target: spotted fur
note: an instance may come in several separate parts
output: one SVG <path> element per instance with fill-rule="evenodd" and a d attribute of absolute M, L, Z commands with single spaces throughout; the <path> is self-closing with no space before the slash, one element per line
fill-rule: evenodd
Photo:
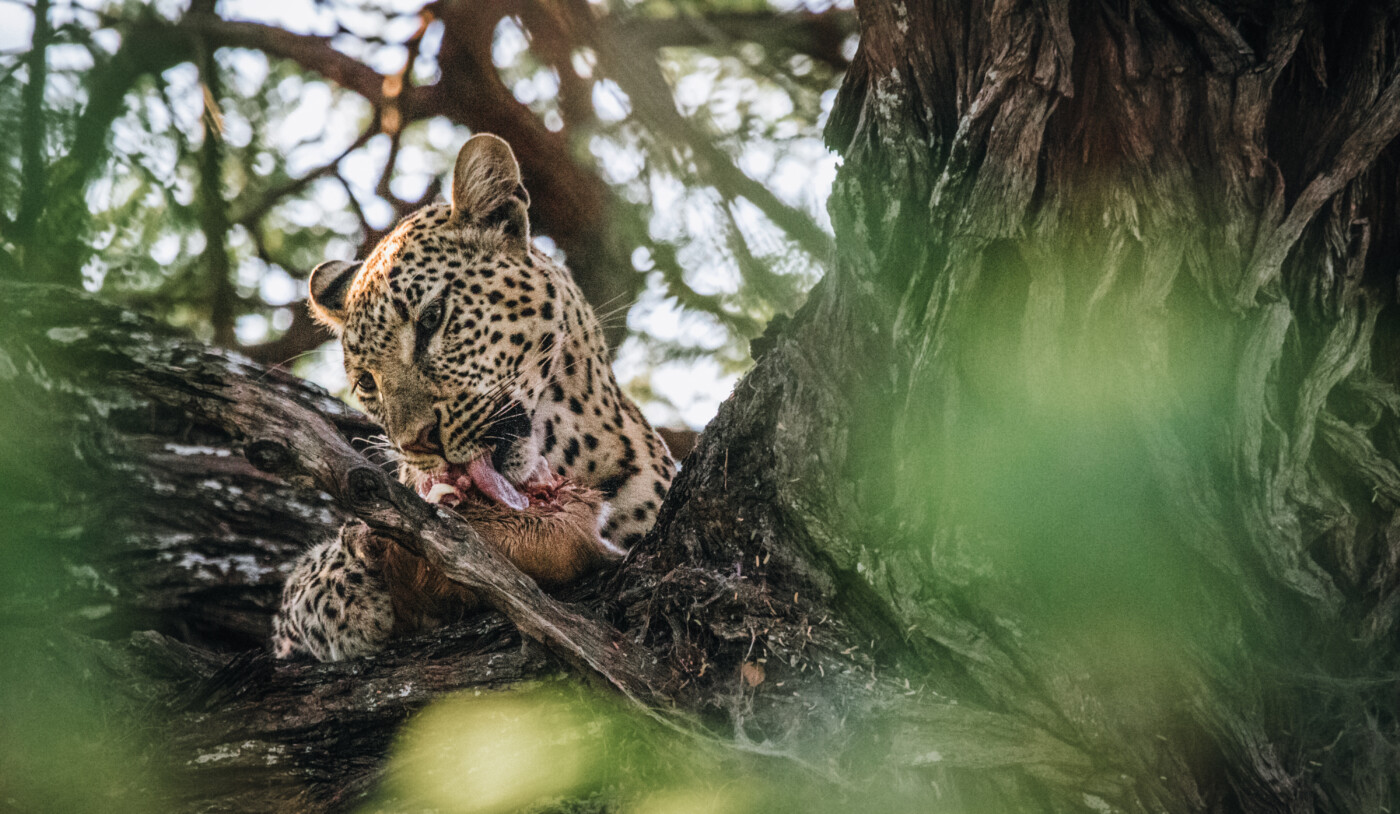
<path fill-rule="evenodd" d="M 674 464 L 664 443 L 617 384 L 599 322 L 565 269 L 531 244 L 527 210 L 529 200 L 510 146 L 495 136 L 479 135 L 468 141 L 457 158 L 451 203 L 428 206 L 405 218 L 363 263 L 328 262 L 317 268 L 310 281 L 311 307 L 317 317 L 341 335 L 347 374 L 367 412 L 381 423 L 400 456 L 400 478 L 413 486 L 451 464 L 464 464 L 488 453 L 497 471 L 513 482 L 522 482 L 543 457 L 553 474 L 601 492 L 611 507 L 601 536 L 628 549 L 653 525 L 674 473 Z"/>
<path fill-rule="evenodd" d="M 348 524 L 338 538 L 313 547 L 299 559 L 284 588 L 280 609 L 274 618 L 272 648 L 276 657 L 310 656 L 322 662 L 356 657 L 377 651 L 388 641 L 394 626 L 393 608 L 383 580 L 363 562 L 352 555 L 344 537 Z"/>

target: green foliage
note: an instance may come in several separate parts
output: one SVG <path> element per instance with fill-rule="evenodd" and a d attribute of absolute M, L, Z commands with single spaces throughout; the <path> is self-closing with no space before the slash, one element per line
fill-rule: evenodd
<path fill-rule="evenodd" d="M 0 651 L 7 655 L 0 662 L 0 807 L 12 811 L 43 812 L 109 811 L 136 812 L 159 810 L 150 797 L 161 783 L 139 756 L 150 744 L 145 702 L 112 685 L 104 658 L 111 653 L 107 644 L 71 634 L 73 625 L 94 629 L 117 615 L 103 599 L 116 592 L 85 559 L 74 558 L 74 550 L 91 541 L 91 529 L 103 526 L 126 494 L 119 484 L 105 490 L 110 505 L 100 506 L 73 497 L 70 478 L 84 476 L 83 464 L 96 442 L 90 415 L 77 408 L 57 414 L 42 412 L 59 378 L 69 385 L 61 390 L 66 408 L 86 397 L 72 386 L 74 372 L 13 353 L 19 342 L 0 341 L 0 384 Z M 0 339 L 9 341 L 4 324 L 0 325 Z M 77 461 L 59 469 L 55 461 Z"/>
<path fill-rule="evenodd" d="M 627 812 L 631 814 L 751 814 L 786 812 L 812 814 L 853 811 L 949 811 L 947 806 L 929 808 L 928 794 L 916 794 L 918 808 L 910 808 L 909 789 L 865 790 L 858 796 L 833 793 L 825 767 L 811 766 L 756 745 L 747 751 L 695 734 L 685 735 L 628 707 L 612 695 L 600 695 L 571 681 L 499 690 L 466 692 L 442 698 L 415 716 L 400 731 L 388 763 L 389 781 L 364 811 L 431 810 L 466 814 Z"/>
<path fill-rule="evenodd" d="M 113 2 L 92 9 L 63 2 L 48 11 L 53 35 L 38 44 L 50 66 L 40 110 L 24 108 L 31 49 L 0 55 L 0 128 L 42 134 L 42 167 L 25 167 L 21 139 L 0 140 L 0 274 L 68 281 L 158 315 L 207 339 L 236 329 L 240 344 L 273 340 L 291 325 L 307 271 L 323 259 L 352 257 L 450 173 L 452 154 L 468 131 L 443 117 L 410 122 L 395 139 L 380 131 L 374 107 L 355 92 L 339 88 L 302 64 L 250 49 L 217 49 L 213 76 L 202 77 L 197 65 L 208 42 L 181 32 L 187 20 L 169 5 Z M 618 200 L 607 240 L 635 263 L 605 273 L 644 276 L 640 301 L 600 303 L 602 310 L 630 311 L 625 373 L 667 414 L 665 387 L 649 386 L 655 363 L 677 368 L 698 354 L 708 356 L 719 382 L 747 367 L 747 343 L 775 314 L 792 312 L 821 272 L 820 262 L 716 175 L 686 142 L 634 107 L 585 42 L 572 49 L 569 79 L 593 94 L 581 107 L 561 108 L 559 71 L 535 51 L 525 23 L 508 17 L 494 31 L 496 67 L 505 86 L 550 130 L 566 129 L 576 161 L 601 175 Z M 820 144 L 819 131 L 840 73 L 774 34 L 766 44 L 721 36 L 675 44 L 645 38 L 647 23 L 705 19 L 708 15 L 782 15 L 763 2 L 617 3 L 604 15 L 603 24 L 650 49 L 634 57 L 672 85 L 679 110 L 699 135 L 795 210 L 825 224 L 824 199 L 834 165 Z M 279 20 L 289 31 L 340 29 L 336 47 L 388 75 L 399 69 L 418 7 L 322 3 L 316 19 Z M 200 193 L 199 157 L 208 124 L 221 142 L 221 185 L 213 196 Z M 438 75 L 436 26 L 425 39 L 414 73 L 415 82 L 431 83 Z M 43 209 L 30 229 L 20 202 L 24 186 L 43 184 Z M 211 200 L 224 201 L 227 233 L 211 236 L 201 213 Z M 232 287 L 210 279 L 219 269 L 213 239 L 227 250 Z M 687 335 L 679 336 L 667 326 L 678 314 L 689 315 Z M 231 18 L 264 12 L 235 5 L 220 11 Z M 220 313 L 236 325 L 212 325 Z"/>
<path fill-rule="evenodd" d="M 74 812 L 83 811 L 146 812 L 160 810 L 151 797 L 157 783 L 138 757 L 148 747 L 148 734 L 132 723 L 141 719 L 131 703 L 103 684 L 99 666 L 77 658 L 57 644 L 50 633 L 0 624 L 0 646 L 9 654 L 24 654 L 24 658 L 9 658 L 0 668 L 0 759 L 0 796 L 8 810 L 34 812 Z"/>

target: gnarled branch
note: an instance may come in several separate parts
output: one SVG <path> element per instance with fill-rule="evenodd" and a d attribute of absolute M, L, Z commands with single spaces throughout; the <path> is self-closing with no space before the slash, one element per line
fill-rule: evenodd
<path fill-rule="evenodd" d="M 371 527 L 419 555 L 451 579 L 471 589 L 515 623 L 519 629 L 586 674 L 597 678 L 643 707 L 668 707 L 671 675 L 656 659 L 607 625 L 572 612 L 546 594 L 507 559 L 486 544 L 466 522 L 447 510 L 428 504 L 354 449 L 322 415 L 280 394 L 239 381 L 205 382 L 191 381 L 184 366 L 154 363 L 130 384 L 157 399 L 209 420 L 243 442 L 248 460 L 261 470 L 295 480 L 307 480 L 324 490 Z"/>

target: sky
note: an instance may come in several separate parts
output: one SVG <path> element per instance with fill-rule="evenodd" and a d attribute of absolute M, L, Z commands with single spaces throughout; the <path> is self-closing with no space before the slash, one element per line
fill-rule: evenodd
<path fill-rule="evenodd" d="M 654 424 L 702 428 L 739 378 L 706 351 L 724 344 L 726 332 L 709 316 L 682 311 L 668 295 L 658 273 L 650 273 L 645 290 L 626 316 L 634 335 L 619 350 L 615 368 L 620 382 L 647 379 L 657 398 L 640 404 Z M 764 180 L 781 199 L 808 212 L 829 232 L 825 206 L 838 162 L 815 137 L 781 142 L 747 141 L 737 163 L 747 174 Z M 325 84 L 312 82 L 292 87 L 299 108 L 272 137 L 285 148 L 289 167 L 308 171 L 334 157 L 354 140 L 365 103 L 356 97 L 334 98 Z M 421 0 L 384 0 L 381 8 L 405 13 L 381 31 L 383 18 L 338 8 L 334 13 L 310 0 L 221 0 L 221 16 L 273 24 L 300 33 L 333 35 L 338 22 L 358 34 L 377 36 L 390 43 L 406 39 L 416 27 Z M 655 211 L 650 227 L 653 237 L 726 228 L 712 222 L 716 208 L 680 183 L 637 178 L 640 156 L 626 145 L 595 137 L 588 146 L 609 182 L 621 185 L 645 183 Z M 447 178 L 456 149 L 471 133 L 442 119 L 426 123 L 427 149 L 404 149 L 392 189 L 401 199 L 417 198 L 434 176 Z M 380 136 L 342 162 L 343 173 L 372 225 L 383 228 L 392 217 L 392 209 L 373 192 L 389 148 L 388 136 Z M 698 241 L 680 254 L 690 286 L 702 293 L 733 292 L 739 283 L 738 269 Z M 165 74 L 175 126 L 198 138 L 203 98 L 194 66 L 184 65 Z M 269 268 L 265 264 L 238 271 L 271 304 L 294 302 L 305 295 L 304 271 Z M 684 111 L 706 103 L 716 92 L 733 92 L 713 60 L 701 60 L 676 83 L 677 105 Z M 26 49 L 33 31 L 29 3 L 0 0 L 0 52 Z M 529 45 L 523 30 L 508 20 L 497 29 L 492 58 L 504 73 L 520 74 L 519 61 Z M 549 106 L 558 85 L 550 73 L 519 75 L 512 87 L 518 99 L 541 113 L 550 126 Z M 399 70 L 405 51 L 394 45 L 369 47 L 356 38 L 341 35 L 332 44 L 384 72 Z M 297 371 L 337 392 L 346 389 L 338 348 L 329 347 L 303 361 Z M 231 75 L 250 92 L 268 76 L 266 59 L 252 52 L 224 51 Z M 609 82 L 596 85 L 593 105 L 603 120 L 623 119 L 629 110 L 626 97 Z M 741 200 L 735 211 L 738 228 L 757 246 L 776 240 L 764 218 Z M 781 118 L 790 104 L 784 94 L 759 91 L 749 111 Z M 250 316 L 237 325 L 240 341 L 257 342 L 273 327 L 263 316 Z M 347 199 L 340 185 L 326 182 L 313 188 L 327 210 L 343 208 Z M 192 246 L 172 239 L 151 248 L 155 261 L 167 264 Z M 658 342 L 678 343 L 698 351 L 685 360 L 657 360 Z M 435 32 L 430 30 L 417 70 L 424 78 L 434 74 Z M 100 9 L 103 0 L 80 0 L 75 4 L 59 2 L 53 13 L 58 24 L 74 19 L 72 5 Z M 50 49 L 51 62 L 91 60 L 84 51 Z M 188 3 L 181 0 L 154 0 L 155 9 L 172 18 Z M 240 139 L 238 116 L 225 116 L 226 138 Z M 352 234 L 336 249 L 351 259 L 357 245 Z M 633 264 L 644 271 L 649 262 L 643 250 Z M 323 215 L 312 207 L 304 213 L 309 220 Z M 834 90 L 822 100 L 828 110 Z M 90 14 L 77 19 L 91 26 Z M 542 248 L 555 249 L 545 236 Z"/>

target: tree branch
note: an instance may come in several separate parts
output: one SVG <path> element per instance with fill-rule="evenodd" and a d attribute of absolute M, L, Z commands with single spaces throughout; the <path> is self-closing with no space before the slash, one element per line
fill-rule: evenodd
<path fill-rule="evenodd" d="M 634 19 L 611 26 L 613 34 L 624 53 L 653 52 L 664 47 L 702 47 L 728 44 L 733 41 L 753 42 L 775 50 L 787 50 L 807 55 L 842 71 L 849 63 L 842 50 L 846 39 L 858 31 L 855 14 L 847 10 L 833 8 L 820 12 L 743 12 L 707 14 L 701 17 L 677 17 L 666 19 Z"/>
<path fill-rule="evenodd" d="M 299 193 L 317 179 L 335 173 L 340 163 L 351 153 L 361 148 L 375 135 L 380 132 L 377 121 L 369 126 L 356 140 L 332 160 L 321 166 L 283 184 L 270 191 L 258 202 L 230 218 L 231 222 L 250 227 L 264 216 L 285 197 Z"/>
<path fill-rule="evenodd" d="M 293 317 L 292 323 L 280 338 L 257 344 L 237 347 L 238 351 L 259 363 L 271 366 L 283 365 L 335 338 L 332 334 L 315 320 L 303 300 L 286 306 L 292 309 Z"/>
<path fill-rule="evenodd" d="M 676 143 L 689 147 L 700 178 L 712 183 L 727 195 L 742 197 L 750 201 L 816 261 L 824 265 L 834 256 L 834 242 L 806 214 L 784 203 L 761 183 L 746 175 L 727 154 L 676 109 L 673 95 L 653 60 L 643 62 L 623 55 L 629 53 L 610 30 L 597 24 L 587 4 L 565 0 L 539 0 L 562 27 L 571 33 L 575 42 L 594 44 L 604 73 L 615 80 L 632 101 L 639 116 L 657 133 Z"/>
<path fill-rule="evenodd" d="M 158 400 L 209 420 L 243 443 L 246 456 L 259 469 L 298 482 L 313 482 L 374 529 L 423 557 L 445 576 L 466 586 L 504 614 L 526 635 L 540 642 L 569 664 L 620 693 L 650 715 L 671 705 L 670 688 L 676 677 L 650 653 L 605 624 L 577 615 L 544 593 L 501 554 L 483 543 L 474 530 L 457 515 L 427 503 L 354 450 L 323 416 L 283 395 L 236 380 L 213 381 L 191 377 L 186 366 L 177 367 L 153 362 L 143 376 L 129 378 L 131 385 Z"/>
<path fill-rule="evenodd" d="M 510 12 L 509 4 L 483 3 L 435 3 L 430 7 L 445 26 L 438 57 L 443 78 L 436 84 L 422 88 L 427 108 L 475 131 L 496 133 L 510 143 L 520 161 L 524 182 L 531 195 L 530 218 L 540 233 L 553 237 L 567 255 L 574 278 L 587 299 L 596 305 L 632 301 L 644 282 L 642 275 L 631 272 L 630 247 L 620 241 L 608 220 L 614 204 L 612 192 L 593 169 L 577 161 L 565 136 L 550 131 L 528 106 L 521 104 L 504 84 L 492 59 L 492 34 L 501 17 Z M 625 335 L 625 325 L 604 329 L 610 346 L 616 347 Z"/>
<path fill-rule="evenodd" d="M 22 171 L 21 200 L 14 227 L 21 240 L 27 242 L 33 237 L 32 232 L 44 207 L 46 183 L 45 157 L 43 148 L 46 129 L 44 95 L 47 79 L 47 50 L 53 34 L 49 19 L 50 0 L 37 0 L 33 10 L 34 26 L 31 50 L 26 60 L 28 75 L 22 94 L 23 117 L 20 135 Z"/>
<path fill-rule="evenodd" d="M 209 17 L 187 18 L 178 23 L 179 30 L 204 37 L 212 44 L 222 47 L 248 48 L 258 50 L 273 56 L 289 59 L 337 84 L 360 95 L 377 108 L 382 107 L 388 99 L 387 77 L 356 59 L 333 49 L 330 37 L 292 33 L 275 26 L 243 21 L 231 21 Z M 418 119 L 423 108 L 423 95 L 418 88 L 405 87 L 395 102 L 403 114 L 403 124 Z"/>
<path fill-rule="evenodd" d="M 549 14 L 545 13 L 538 4 L 524 3 L 520 11 L 521 21 L 530 35 L 530 49 L 555 70 L 559 78 L 557 102 L 565 124 L 565 133 L 576 132 L 594 126 L 596 115 L 592 100 L 592 82 L 581 76 L 574 68 L 573 57 L 577 45 Z"/>
<path fill-rule="evenodd" d="M 196 46 L 198 67 L 204 94 L 203 139 L 198 156 L 200 177 L 199 190 L 200 207 L 199 218 L 206 242 L 204 257 L 208 282 L 209 316 L 215 343 L 228 347 L 237 343 L 234 328 L 236 317 L 235 308 L 237 296 L 232 277 L 233 269 L 226 243 L 229 228 L 228 207 L 222 192 L 223 177 L 222 115 L 219 109 L 221 83 L 212 47 L 201 41 Z M 198 12 L 204 16 L 212 12 Z"/>

